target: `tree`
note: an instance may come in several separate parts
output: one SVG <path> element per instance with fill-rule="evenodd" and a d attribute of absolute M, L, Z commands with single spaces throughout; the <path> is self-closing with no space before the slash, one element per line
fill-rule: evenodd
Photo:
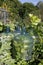
<path fill-rule="evenodd" d="M 39 7 L 41 18 L 43 23 L 43 2 L 41 0 L 40 3 L 39 1 L 37 5 Z"/>

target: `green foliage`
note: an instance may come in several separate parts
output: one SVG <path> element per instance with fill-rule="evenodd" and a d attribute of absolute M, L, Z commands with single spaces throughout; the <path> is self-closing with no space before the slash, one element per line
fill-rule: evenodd
<path fill-rule="evenodd" d="M 36 16 L 32 14 L 29 14 L 29 15 L 32 25 L 39 25 L 37 24 L 41 22 L 41 19 L 40 19 Z"/>
<path fill-rule="evenodd" d="M 33 36 L 34 40 L 33 43 L 34 43 L 34 46 L 33 46 L 33 54 L 32 54 L 32 57 L 29 63 L 29 59 L 28 62 L 26 60 L 22 60 L 25 59 L 25 54 L 24 54 L 24 51 L 28 48 L 29 49 L 30 46 L 27 47 L 27 45 L 29 45 L 29 44 L 25 44 L 26 43 L 26 40 L 27 40 L 27 42 L 30 41 L 30 38 L 28 38 L 28 36 L 20 35 L 19 36 L 16 36 L 17 35 L 17 33 L 12 34 L 12 33 L 8 33 L 8 34 L 1 33 L 1 36 L 0 39 L 2 40 L 0 41 L 0 64 L 4 64 L 4 63 L 8 65 L 12 65 L 13 64 L 13 65 L 28 65 L 29 64 L 29 65 L 32 65 L 33 62 L 33 65 L 35 64 L 37 64 L 37 61 L 38 61 L 38 65 L 40 65 L 41 64 L 42 65 L 43 64 L 43 60 L 41 61 L 41 59 L 43 58 L 43 34 L 42 34 L 43 33 L 43 22 L 39 22 L 38 21 L 36 22 L 36 18 L 37 18 L 37 20 L 39 19 L 36 16 L 32 16 L 32 18 L 30 18 L 30 20 L 31 21 L 30 24 L 31 24 L 31 26 L 29 26 L 30 29 L 28 29 L 29 32 L 28 33 L 30 33 L 29 37 L 30 37 L 30 35 Z M 10 30 L 12 28 L 12 24 L 14 25 L 14 23 L 7 24 L 6 26 L 9 26 L 10 27 L 11 26 Z M 16 36 L 16 41 L 14 38 Z M 35 26 L 33 26 L 33 22 Z M 36 18 L 34 19 L 34 17 L 36 17 Z M 35 25 L 37 23 L 37 25 Z M 15 26 L 14 26 L 15 29 Z M 35 60 L 36 60 L 36 63 Z M 30 44 L 32 43 L 32 42 Z M 29 14 L 30 15 L 30 14 Z M 32 18 L 33 18 L 33 19 Z M 31 20 L 32 20 L 32 21 Z M 35 23 L 34 22 L 35 22 Z M 31 23 L 32 23 L 32 24 Z M 2 26 L 3 27 L 3 26 Z M 34 35 L 34 36 L 33 35 Z M 35 36 L 35 37 L 34 37 Z M 28 40 L 27 39 L 28 39 Z M 32 48 L 32 47 L 31 47 Z"/>
<path fill-rule="evenodd" d="M 17 0 L 0 0 L 0 5 L 3 9 L 4 6 L 5 10 L 7 6 L 7 10 L 9 13 L 9 18 L 8 16 L 9 20 L 9 21 L 6 25 L 2 25 L 4 24 L 0 21 L 0 65 L 43 65 L 43 22 L 41 22 L 41 19 L 37 16 L 39 15 L 35 15 L 34 12 L 37 14 L 37 12 L 39 12 L 38 8 L 32 4 L 30 3 L 26 3 L 22 4 Z M 17 26 L 20 26 L 21 29 L 19 30 L 21 30 L 25 27 L 27 33 L 26 34 L 24 33 L 23 35 L 13 32 L 15 31 Z M 10 32 L 9 33 L 5 33 L 5 32 L 7 28 L 8 26 L 10 28 Z M 27 57 L 31 58 L 27 60 L 26 59 Z M 28 55 L 27 53 L 28 50 Z"/>
<path fill-rule="evenodd" d="M 32 3 L 24 3 L 23 6 L 27 11 L 28 13 L 29 11 L 29 13 L 38 9 L 39 8 L 35 7 Z"/>
<path fill-rule="evenodd" d="M 6 34 L 2 34 L 1 39 L 0 37 L 1 41 L 0 39 L 0 45 L 2 43 L 0 50 L 0 64 L 3 64 L 4 63 L 8 65 L 12 65 L 13 64 L 14 65 L 14 61 L 11 57 L 10 48 L 11 48 L 10 44 L 11 45 L 10 39 L 8 39 L 12 37 L 8 36 L 4 35 Z"/>

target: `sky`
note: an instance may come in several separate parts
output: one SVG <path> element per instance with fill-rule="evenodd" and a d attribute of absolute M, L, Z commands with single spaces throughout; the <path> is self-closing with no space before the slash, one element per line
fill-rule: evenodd
<path fill-rule="evenodd" d="M 35 6 L 39 1 L 43 1 L 43 0 L 18 0 L 22 2 L 22 3 L 26 2 L 30 2 L 34 4 Z"/>

